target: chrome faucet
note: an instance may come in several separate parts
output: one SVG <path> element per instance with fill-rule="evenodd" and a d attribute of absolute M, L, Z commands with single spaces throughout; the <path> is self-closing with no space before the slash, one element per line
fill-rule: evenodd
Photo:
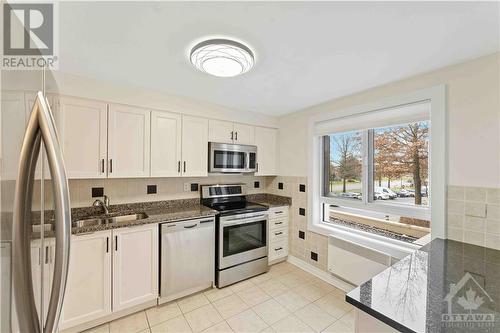
<path fill-rule="evenodd" d="M 105 194 L 103 197 L 104 201 L 97 199 L 93 202 L 93 206 L 96 207 L 102 207 L 103 210 L 105 214 L 109 214 L 109 207 L 110 203 L 109 199 Z"/>

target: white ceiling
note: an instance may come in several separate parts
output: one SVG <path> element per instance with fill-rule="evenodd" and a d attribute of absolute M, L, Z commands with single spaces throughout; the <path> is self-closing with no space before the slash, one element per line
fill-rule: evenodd
<path fill-rule="evenodd" d="M 271 115 L 281 115 L 336 98 L 410 76 L 499 51 L 499 4 L 495 2 L 396 3 L 354 2 L 196 2 L 145 2 L 83 3 L 68 2 L 60 4 L 60 71 L 108 81 L 132 84 L 241 110 L 259 112 Z M 245 75 L 233 78 L 217 78 L 197 71 L 190 65 L 187 54 L 194 42 L 206 36 L 225 36 L 234 37 L 246 42 L 255 50 L 257 59 L 255 67 Z"/>

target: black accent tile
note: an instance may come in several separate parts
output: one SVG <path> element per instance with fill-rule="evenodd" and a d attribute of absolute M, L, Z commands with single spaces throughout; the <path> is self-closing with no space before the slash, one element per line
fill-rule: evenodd
<path fill-rule="evenodd" d="M 157 192 L 157 185 L 147 185 L 147 194 L 156 194 Z"/>
<path fill-rule="evenodd" d="M 103 197 L 104 195 L 104 188 L 102 187 L 92 187 L 91 192 L 92 197 Z"/>
<path fill-rule="evenodd" d="M 299 215 L 304 216 L 305 216 L 305 208 L 299 208 Z"/>
<path fill-rule="evenodd" d="M 304 184 L 300 184 L 299 187 L 299 191 L 301 192 L 305 192 L 306 190 L 306 188 Z"/>
<path fill-rule="evenodd" d="M 311 259 L 315 261 L 318 261 L 318 254 L 314 252 L 311 251 Z"/>
<path fill-rule="evenodd" d="M 304 231 L 300 231 L 299 229 L 299 238 L 301 239 L 305 239 L 305 232 Z"/>
<path fill-rule="evenodd" d="M 284 183 L 280 182 L 278 184 L 278 189 L 283 190 L 283 184 Z"/>
<path fill-rule="evenodd" d="M 260 186 L 260 182 L 259 181 L 255 181 L 254 184 L 254 188 L 259 188 Z"/>
<path fill-rule="evenodd" d="M 197 183 L 191 183 L 191 191 L 193 192 L 197 192 L 199 189 L 199 184 Z"/>

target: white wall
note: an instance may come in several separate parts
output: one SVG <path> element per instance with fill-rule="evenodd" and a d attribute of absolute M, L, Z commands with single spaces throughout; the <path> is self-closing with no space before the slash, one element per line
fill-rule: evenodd
<path fill-rule="evenodd" d="M 465 63 L 448 67 L 359 93 L 331 101 L 308 109 L 284 116 L 279 119 L 280 136 L 279 141 L 280 150 L 279 163 L 281 176 L 307 176 L 307 125 L 310 117 L 323 112 L 330 112 L 364 104 L 384 98 L 442 84 L 447 85 L 449 162 L 448 181 L 450 185 L 488 187 L 500 187 L 500 106 L 499 102 L 500 52 Z"/>

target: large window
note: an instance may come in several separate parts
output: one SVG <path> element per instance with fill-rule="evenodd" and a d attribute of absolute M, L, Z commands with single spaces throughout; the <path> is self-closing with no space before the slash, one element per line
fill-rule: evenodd
<path fill-rule="evenodd" d="M 325 222 L 335 223 L 381 234 L 407 241 L 411 241 L 421 237 L 430 231 L 430 207 L 429 200 L 431 193 L 429 177 L 430 122 L 426 119 L 412 122 L 352 131 L 336 132 L 323 136 L 322 144 L 323 150 L 323 218 Z"/>

